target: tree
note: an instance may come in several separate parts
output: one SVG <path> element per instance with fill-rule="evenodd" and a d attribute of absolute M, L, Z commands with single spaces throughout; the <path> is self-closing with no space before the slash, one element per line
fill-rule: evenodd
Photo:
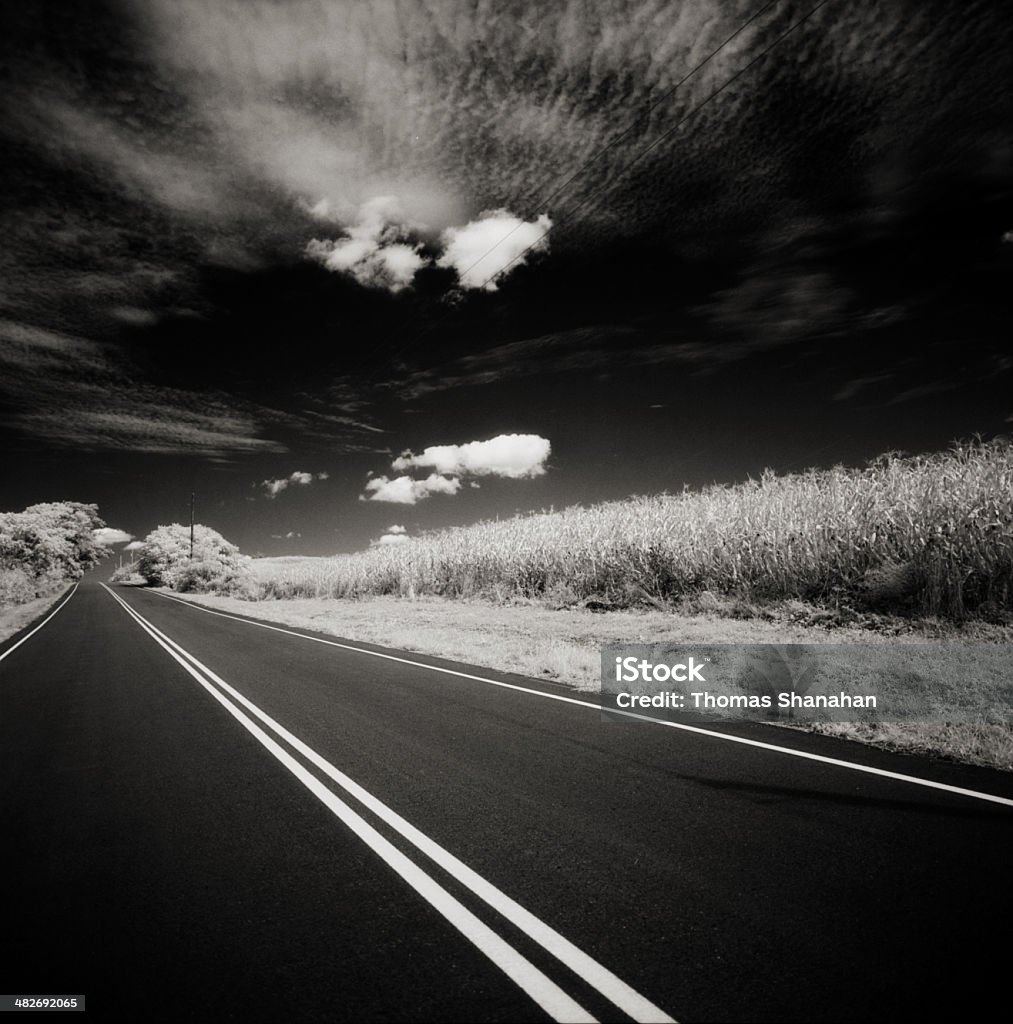
<path fill-rule="evenodd" d="M 166 526 L 160 526 L 145 538 L 138 562 L 138 571 L 151 586 L 164 586 L 183 591 L 227 591 L 239 588 L 248 576 L 250 559 L 240 553 L 238 548 L 212 529 L 203 525 L 195 525 L 193 558 L 190 557 L 190 527 L 176 523 Z"/>
<path fill-rule="evenodd" d="M 77 502 L 63 501 L 37 504 L 19 513 L 0 513 L 0 568 L 21 570 L 35 578 L 76 579 L 108 554 L 97 542 L 93 531 L 105 526 L 96 505 Z"/>

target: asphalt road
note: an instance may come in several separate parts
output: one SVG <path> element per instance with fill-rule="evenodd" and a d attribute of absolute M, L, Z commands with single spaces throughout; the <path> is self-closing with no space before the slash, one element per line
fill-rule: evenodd
<path fill-rule="evenodd" d="M 350 642 L 356 650 L 218 615 L 137 588 L 104 588 L 94 573 L 36 634 L 26 630 L 0 645 L 0 806 L 4 851 L 2 992 L 87 995 L 87 1013 L 104 1019 L 248 1021 L 417 1020 L 656 1020 L 705 1021 L 963 1019 L 990 1016 L 1005 1000 L 1008 973 L 1013 806 L 773 750 L 771 744 L 1010 799 L 1013 781 L 1002 773 L 958 767 L 758 725 L 693 732 L 644 724 L 612 725 L 563 687 Z"/>

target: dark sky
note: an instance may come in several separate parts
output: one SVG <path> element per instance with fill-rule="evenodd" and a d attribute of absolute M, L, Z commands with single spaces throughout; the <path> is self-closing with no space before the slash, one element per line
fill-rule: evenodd
<path fill-rule="evenodd" d="M 407 532 L 562 506 L 840 462 L 856 465 L 884 450 L 928 451 L 960 438 L 1013 431 L 1013 21 L 998 2 L 828 0 L 807 18 L 813 3 L 718 0 L 161 0 L 60 4 L 20 0 L 2 9 L 3 185 L 0 320 L 4 510 L 61 498 L 97 502 L 109 525 L 141 537 L 158 524 L 184 520 L 196 486 L 200 518 L 251 553 L 326 553 L 363 548 L 397 525 Z M 747 27 L 680 86 L 679 81 L 748 21 Z"/>

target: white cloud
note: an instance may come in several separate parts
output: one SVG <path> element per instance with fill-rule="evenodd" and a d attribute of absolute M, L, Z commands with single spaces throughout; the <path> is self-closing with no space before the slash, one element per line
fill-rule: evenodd
<path fill-rule="evenodd" d="M 410 228 L 397 197 L 380 195 L 363 204 L 354 223 L 344 228 L 345 235 L 337 239 L 312 239 L 306 246 L 306 255 L 333 271 L 350 274 L 361 284 L 397 292 L 411 284 L 415 274 L 428 262 L 418 244 L 409 240 Z M 503 209 L 482 213 L 479 218 L 461 227 L 449 227 L 440 235 L 444 251 L 437 262 L 439 266 L 456 269 L 463 287 L 495 291 L 497 286 L 494 278 L 513 266 L 524 264 L 529 252 L 544 251 L 548 246 L 547 234 L 552 225 L 548 216 L 542 215 L 532 222 L 526 222 Z M 307 210 L 318 220 L 335 220 L 329 202 L 323 199 Z"/>
<path fill-rule="evenodd" d="M 383 501 L 392 503 L 413 504 L 434 493 L 457 494 L 462 486 L 462 477 L 495 476 L 516 479 L 536 477 L 545 474 L 545 463 L 551 451 L 550 441 L 537 435 L 504 434 L 485 441 L 477 441 L 459 445 L 430 446 L 417 456 L 407 451 L 392 462 L 392 469 L 403 474 L 392 478 L 370 474 L 365 487 L 367 494 L 360 496 L 360 500 Z M 414 468 L 433 469 L 432 473 L 423 480 L 416 480 L 402 472 Z M 394 526 L 388 529 L 389 536 L 406 533 L 403 527 Z M 479 486 L 472 480 L 468 484 L 473 487 Z"/>
<path fill-rule="evenodd" d="M 440 267 L 451 267 L 457 271 L 462 286 L 466 288 L 483 288 L 488 291 L 495 291 L 497 286 L 494 278 L 510 267 L 523 265 L 529 254 L 548 249 L 548 233 L 553 224 L 546 214 L 541 215 L 533 222 L 526 222 L 502 209 L 483 213 L 478 219 L 460 228 L 450 227 L 440 236 L 445 250 L 437 262 Z"/>
<path fill-rule="evenodd" d="M 375 541 L 371 542 L 371 546 L 387 546 L 403 544 L 410 540 L 405 527 L 399 524 L 395 524 L 388 527 L 381 537 Z"/>
<path fill-rule="evenodd" d="M 302 537 L 300 532 L 290 531 L 283 534 L 271 534 L 272 539 L 284 539 L 289 540 Z"/>
<path fill-rule="evenodd" d="M 413 505 L 432 494 L 440 493 L 453 495 L 459 491 L 461 484 L 459 479 L 446 477 L 434 473 L 423 480 L 414 480 L 407 476 L 400 476 L 390 480 L 385 476 L 374 477 L 367 482 L 365 490 L 372 493 L 360 496 L 360 500 L 364 500 Z"/>
<path fill-rule="evenodd" d="M 551 451 L 550 442 L 545 438 L 531 434 L 503 434 L 486 441 L 476 441 L 460 445 L 430 446 L 417 456 L 407 452 L 393 461 L 392 468 L 398 472 L 414 468 L 433 468 L 437 473 L 449 475 L 485 476 L 489 475 L 517 479 L 539 476 L 545 473 L 545 462 Z"/>
<path fill-rule="evenodd" d="M 126 545 L 127 546 L 123 549 L 128 552 L 133 552 L 138 551 L 144 548 L 144 542 L 139 540 L 135 540 Z"/>
<path fill-rule="evenodd" d="M 313 474 L 301 471 L 294 471 L 289 477 L 272 480 L 264 480 L 261 485 L 267 492 L 268 498 L 274 498 L 280 493 L 291 485 L 306 486 L 312 483 L 314 479 L 323 480 L 328 479 L 328 473 Z"/>
<path fill-rule="evenodd" d="M 426 262 L 415 244 L 406 241 L 406 225 L 399 201 L 393 196 L 379 196 L 368 201 L 360 208 L 357 222 L 345 228 L 346 236 L 335 240 L 312 239 L 307 245 L 305 253 L 332 271 L 348 273 L 361 284 L 397 292 L 410 285 L 415 274 Z M 330 209 L 325 200 L 311 209 L 318 217 L 326 217 Z"/>
<path fill-rule="evenodd" d="M 133 535 L 122 530 L 108 527 L 104 527 L 93 530 L 93 535 L 97 543 L 103 547 L 109 547 L 118 544 L 125 543 L 133 539 Z"/>

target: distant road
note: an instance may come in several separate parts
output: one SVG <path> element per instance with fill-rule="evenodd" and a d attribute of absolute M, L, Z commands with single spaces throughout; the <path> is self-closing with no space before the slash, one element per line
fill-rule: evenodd
<path fill-rule="evenodd" d="M 0 802 L 4 856 L 2 993 L 86 994 L 91 1017 L 141 1021 L 546 1020 L 815 1021 L 981 1019 L 1008 1001 L 1008 932 L 1013 915 L 1013 778 L 758 725 L 708 727 L 697 733 L 645 724 L 607 725 L 579 693 L 538 681 L 217 614 L 137 588 L 103 586 L 104 570 L 85 578 L 64 606 L 25 642 L 31 627 L 0 645 Z M 881 775 L 779 751 L 772 745 L 875 768 Z M 925 786 L 892 775 L 912 776 L 969 793 Z"/>

